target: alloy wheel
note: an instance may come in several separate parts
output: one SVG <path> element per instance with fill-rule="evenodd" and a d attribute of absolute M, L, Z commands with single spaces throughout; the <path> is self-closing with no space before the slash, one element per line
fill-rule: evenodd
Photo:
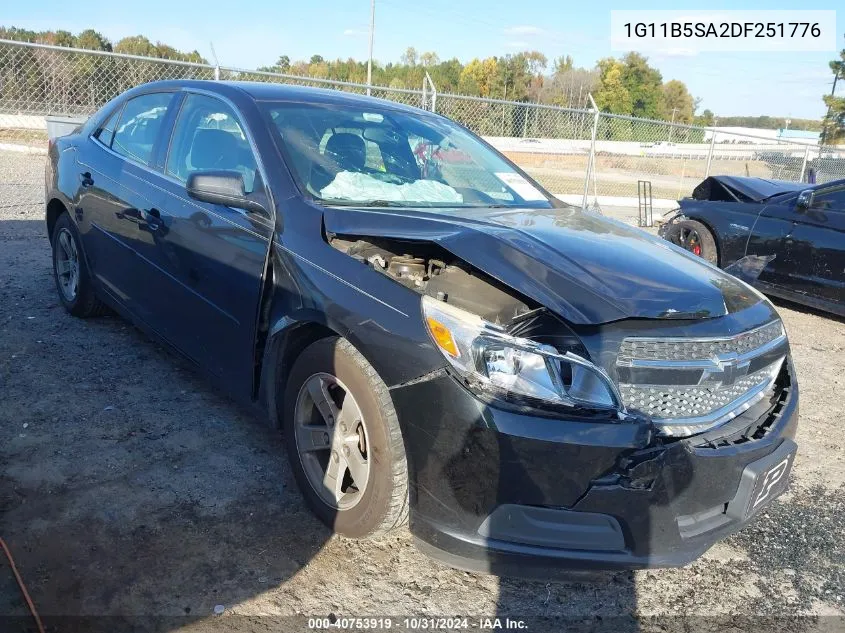
<path fill-rule="evenodd" d="M 78 292 L 80 273 L 80 265 L 78 251 L 75 239 L 68 229 L 62 227 L 56 237 L 55 258 L 56 271 L 60 289 L 65 300 L 69 302 L 75 301 Z"/>
<path fill-rule="evenodd" d="M 369 447 L 366 424 L 359 406 L 346 386 L 336 377 L 327 373 L 318 373 L 309 377 L 301 387 L 296 401 L 294 417 L 297 452 L 310 485 L 326 504 L 338 510 L 347 510 L 358 504 L 365 493 L 370 476 Z"/>
<path fill-rule="evenodd" d="M 680 230 L 678 237 L 680 246 L 698 256 L 701 256 L 702 252 L 701 239 L 697 231 L 693 229 L 682 227 Z"/>

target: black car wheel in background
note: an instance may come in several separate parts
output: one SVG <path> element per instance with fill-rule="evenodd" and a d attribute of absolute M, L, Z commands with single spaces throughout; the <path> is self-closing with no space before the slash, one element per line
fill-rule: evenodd
<path fill-rule="evenodd" d="M 698 256 L 714 265 L 718 265 L 718 252 L 714 236 L 706 226 L 694 220 L 685 220 L 673 224 L 671 228 L 667 230 L 666 239 Z"/>

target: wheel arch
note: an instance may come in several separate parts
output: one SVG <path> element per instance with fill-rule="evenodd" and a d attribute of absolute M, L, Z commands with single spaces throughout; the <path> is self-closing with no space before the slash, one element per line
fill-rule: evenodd
<path fill-rule="evenodd" d="M 56 197 L 52 197 L 47 203 L 45 217 L 47 228 L 48 239 L 52 241 L 53 232 L 56 222 L 61 215 L 61 214 L 69 211 L 63 201 Z"/>
<path fill-rule="evenodd" d="M 278 386 L 286 383 L 290 368 L 302 351 L 316 341 L 333 336 L 343 336 L 343 334 L 320 322 L 313 320 L 296 321 L 284 316 L 271 329 L 267 339 L 263 356 L 259 396 L 266 407 L 271 428 L 281 429 L 282 423 L 282 403 Z"/>

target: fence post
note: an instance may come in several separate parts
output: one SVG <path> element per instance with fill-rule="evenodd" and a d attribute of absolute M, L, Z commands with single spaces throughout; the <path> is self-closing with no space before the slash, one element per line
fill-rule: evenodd
<path fill-rule="evenodd" d="M 801 173 L 798 182 L 804 182 L 805 172 L 806 174 L 806 169 L 808 161 L 808 157 L 810 148 L 809 144 L 805 149 L 801 171 Z"/>
<path fill-rule="evenodd" d="M 585 176 L 583 197 L 582 202 L 582 210 L 586 210 L 587 206 L 587 200 L 589 188 L 590 175 L 594 168 L 596 138 L 597 134 L 597 129 L 600 113 L 591 94 L 587 93 L 594 112 L 594 120 L 592 129 L 590 150 L 587 169 Z"/>
<path fill-rule="evenodd" d="M 213 42 L 210 42 L 210 46 L 213 59 L 214 57 L 214 70 L 213 68 L 214 76 L 214 80 L 219 82 L 220 78 L 220 70 L 219 61 L 216 55 L 216 52 L 214 47 Z"/>
<path fill-rule="evenodd" d="M 423 83 L 423 91 L 424 109 L 428 103 L 426 100 L 427 92 L 427 88 L 430 88 L 431 93 L 430 106 L 430 112 L 436 112 L 436 105 L 437 91 L 432 79 L 431 80 L 430 74 L 426 71 Z"/>
<path fill-rule="evenodd" d="M 713 128 L 711 139 L 707 160 L 705 174 L 705 178 L 709 178 L 714 149 L 715 141 L 717 133 Z"/>

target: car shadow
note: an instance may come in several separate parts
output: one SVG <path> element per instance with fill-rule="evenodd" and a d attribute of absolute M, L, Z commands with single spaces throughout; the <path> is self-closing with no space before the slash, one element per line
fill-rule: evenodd
<path fill-rule="evenodd" d="M 228 611 L 279 587 L 313 561 L 333 534 L 306 509 L 292 476 L 279 432 L 258 416 L 215 392 L 189 363 L 164 350 L 116 315 L 84 320 L 69 316 L 58 301 L 42 221 L 0 221 L 0 263 L 9 274 L 0 280 L 0 502 L 0 531 L 48 630 L 173 630 L 213 615 L 218 604 Z M 4 557 L 0 570 L 0 631 L 36 630 Z"/>
<path fill-rule="evenodd" d="M 232 631 L 249 618 L 213 618 L 216 607 L 249 613 L 264 611 L 261 601 L 318 559 L 332 534 L 307 508 L 295 484 L 280 434 L 252 411 L 217 393 L 193 368 L 116 316 L 82 320 L 68 316 L 59 302 L 49 266 L 49 249 L 41 221 L 0 221 L 0 263 L 10 275 L 0 281 L 0 462 L 0 531 L 49 630 L 108 631 L 172 631 L 192 624 Z M 529 622 L 531 631 L 589 630 L 636 631 L 637 587 L 632 572 L 576 574 L 552 582 L 519 580 L 492 565 L 490 572 L 499 575 L 496 619 Z M 504 474 L 532 486 L 530 473 L 515 474 L 506 437 L 491 443 L 488 470 L 459 480 L 460 467 L 443 476 L 459 499 L 480 484 L 493 501 L 514 484 Z M 35 630 L 15 583 L 9 578 L 0 579 L 0 630 Z M 478 447 L 471 432 L 450 447 L 462 456 Z M 285 630 L 285 624 L 269 620 L 259 626 Z M 285 610 L 299 598 L 284 594 L 271 599 L 288 601 Z"/>

